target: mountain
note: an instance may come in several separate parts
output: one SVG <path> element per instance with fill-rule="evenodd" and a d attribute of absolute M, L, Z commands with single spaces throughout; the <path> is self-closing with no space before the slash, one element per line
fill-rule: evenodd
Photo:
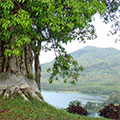
<path fill-rule="evenodd" d="M 52 67 L 53 62 L 47 63 L 42 65 L 42 86 L 41 86 L 43 90 L 47 90 L 66 91 L 75 91 L 84 93 L 97 94 L 108 94 L 112 92 L 120 91 L 120 51 L 114 48 L 100 48 L 89 46 L 88 46 L 71 53 L 71 54 L 78 62 L 78 63 L 84 67 L 84 71 L 80 73 L 80 76 L 78 81 L 77 81 L 75 86 L 74 86 L 70 84 L 69 83 L 65 84 L 61 82 L 61 77 L 59 81 L 54 81 L 53 84 L 49 84 L 48 81 L 49 76 L 50 76 L 46 71 L 47 68 Z"/>

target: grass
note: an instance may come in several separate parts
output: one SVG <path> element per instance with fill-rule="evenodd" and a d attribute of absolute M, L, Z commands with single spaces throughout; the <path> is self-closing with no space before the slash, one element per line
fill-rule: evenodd
<path fill-rule="evenodd" d="M 96 118 L 82 116 L 71 114 L 63 110 L 57 109 L 54 107 L 46 103 L 43 103 L 37 100 L 30 100 L 30 102 L 26 102 L 21 98 L 17 97 L 17 98 L 13 100 L 14 99 L 6 99 L 6 100 L 2 98 L 0 98 L 0 120 L 106 120 L 108 119 Z"/>

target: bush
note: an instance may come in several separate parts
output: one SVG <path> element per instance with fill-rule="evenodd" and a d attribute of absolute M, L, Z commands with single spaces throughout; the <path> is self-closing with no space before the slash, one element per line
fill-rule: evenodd
<path fill-rule="evenodd" d="M 99 111 L 99 115 L 105 118 L 116 119 L 116 120 L 120 120 L 120 105 L 116 106 L 113 104 L 109 104 L 109 105 L 104 107 L 103 109 Z"/>
<path fill-rule="evenodd" d="M 88 115 L 88 113 L 86 109 L 79 105 L 81 105 L 81 102 L 77 101 L 73 101 L 69 103 L 67 110 L 67 112 L 75 114 L 83 115 L 87 116 L 85 115 Z"/>
<path fill-rule="evenodd" d="M 77 100 L 73 100 L 75 101 L 71 101 L 68 106 L 69 107 L 73 105 L 74 106 L 79 105 L 80 107 L 81 103 L 81 102 Z"/>
<path fill-rule="evenodd" d="M 85 106 L 84 105 L 85 109 L 92 110 L 97 108 L 97 107 L 96 103 L 88 102 L 87 102 Z"/>

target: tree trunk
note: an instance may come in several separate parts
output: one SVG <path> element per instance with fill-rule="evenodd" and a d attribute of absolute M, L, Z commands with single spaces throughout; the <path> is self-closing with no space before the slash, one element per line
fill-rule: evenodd
<path fill-rule="evenodd" d="M 42 101 L 44 101 L 40 91 L 40 81 L 39 82 L 34 79 L 33 70 L 33 65 L 32 67 L 33 62 L 33 58 L 32 49 L 29 47 L 25 47 L 24 50 L 24 55 L 22 56 L 16 57 L 13 55 L 9 57 L 7 57 L 4 55 L 5 49 L 4 45 L 6 44 L 2 41 L 0 41 L 0 96 L 9 97 L 15 97 L 13 96 L 17 93 L 21 95 L 24 99 L 25 100 L 29 100 L 30 96 L 31 97 L 35 99 L 38 99 Z M 38 66 L 36 69 L 37 74 L 41 72 L 41 70 Z M 36 60 L 38 60 L 37 62 L 39 66 L 39 59 Z M 36 76 L 39 77 L 41 76 Z M 38 55 L 37 57 L 39 57 Z M 40 78 L 38 79 L 40 80 Z M 39 89 L 38 87 L 39 85 Z"/>
<path fill-rule="evenodd" d="M 37 84 L 40 91 L 41 91 L 40 83 L 41 73 L 40 75 L 41 71 L 41 67 L 39 61 L 39 54 L 35 54 L 35 80 Z"/>

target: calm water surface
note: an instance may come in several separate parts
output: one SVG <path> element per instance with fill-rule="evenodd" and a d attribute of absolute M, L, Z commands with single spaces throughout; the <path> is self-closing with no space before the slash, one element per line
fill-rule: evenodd
<path fill-rule="evenodd" d="M 42 94 L 46 102 L 54 106 L 54 107 L 61 108 L 67 108 L 69 103 L 70 102 L 74 100 L 82 101 L 81 102 L 84 106 L 87 102 L 102 103 L 106 100 L 106 98 L 99 96 L 88 95 L 84 94 L 75 93 L 71 93 L 55 92 L 49 92 L 43 91 Z M 98 113 L 89 113 L 88 117 L 89 116 L 94 117 L 99 117 Z"/>
<path fill-rule="evenodd" d="M 43 91 L 42 94 L 46 102 L 54 106 L 54 107 L 61 108 L 67 108 L 69 103 L 70 102 L 74 100 L 82 101 L 80 102 L 84 105 L 88 102 L 101 103 L 105 101 L 106 99 L 106 98 L 99 96 L 88 95 L 76 93 L 71 93 L 55 92 L 49 92 Z M 89 116 L 94 117 L 99 117 L 98 113 L 89 113 L 88 117 Z"/>
<path fill-rule="evenodd" d="M 85 105 L 87 102 L 101 103 L 105 101 L 106 99 L 106 98 L 99 96 L 88 95 L 76 93 L 70 93 L 56 92 L 49 92 L 43 91 L 42 94 L 45 100 L 45 101 L 54 106 L 58 108 L 64 108 L 68 107 L 69 102 L 73 101 L 74 100 L 82 101 L 80 102 Z"/>

